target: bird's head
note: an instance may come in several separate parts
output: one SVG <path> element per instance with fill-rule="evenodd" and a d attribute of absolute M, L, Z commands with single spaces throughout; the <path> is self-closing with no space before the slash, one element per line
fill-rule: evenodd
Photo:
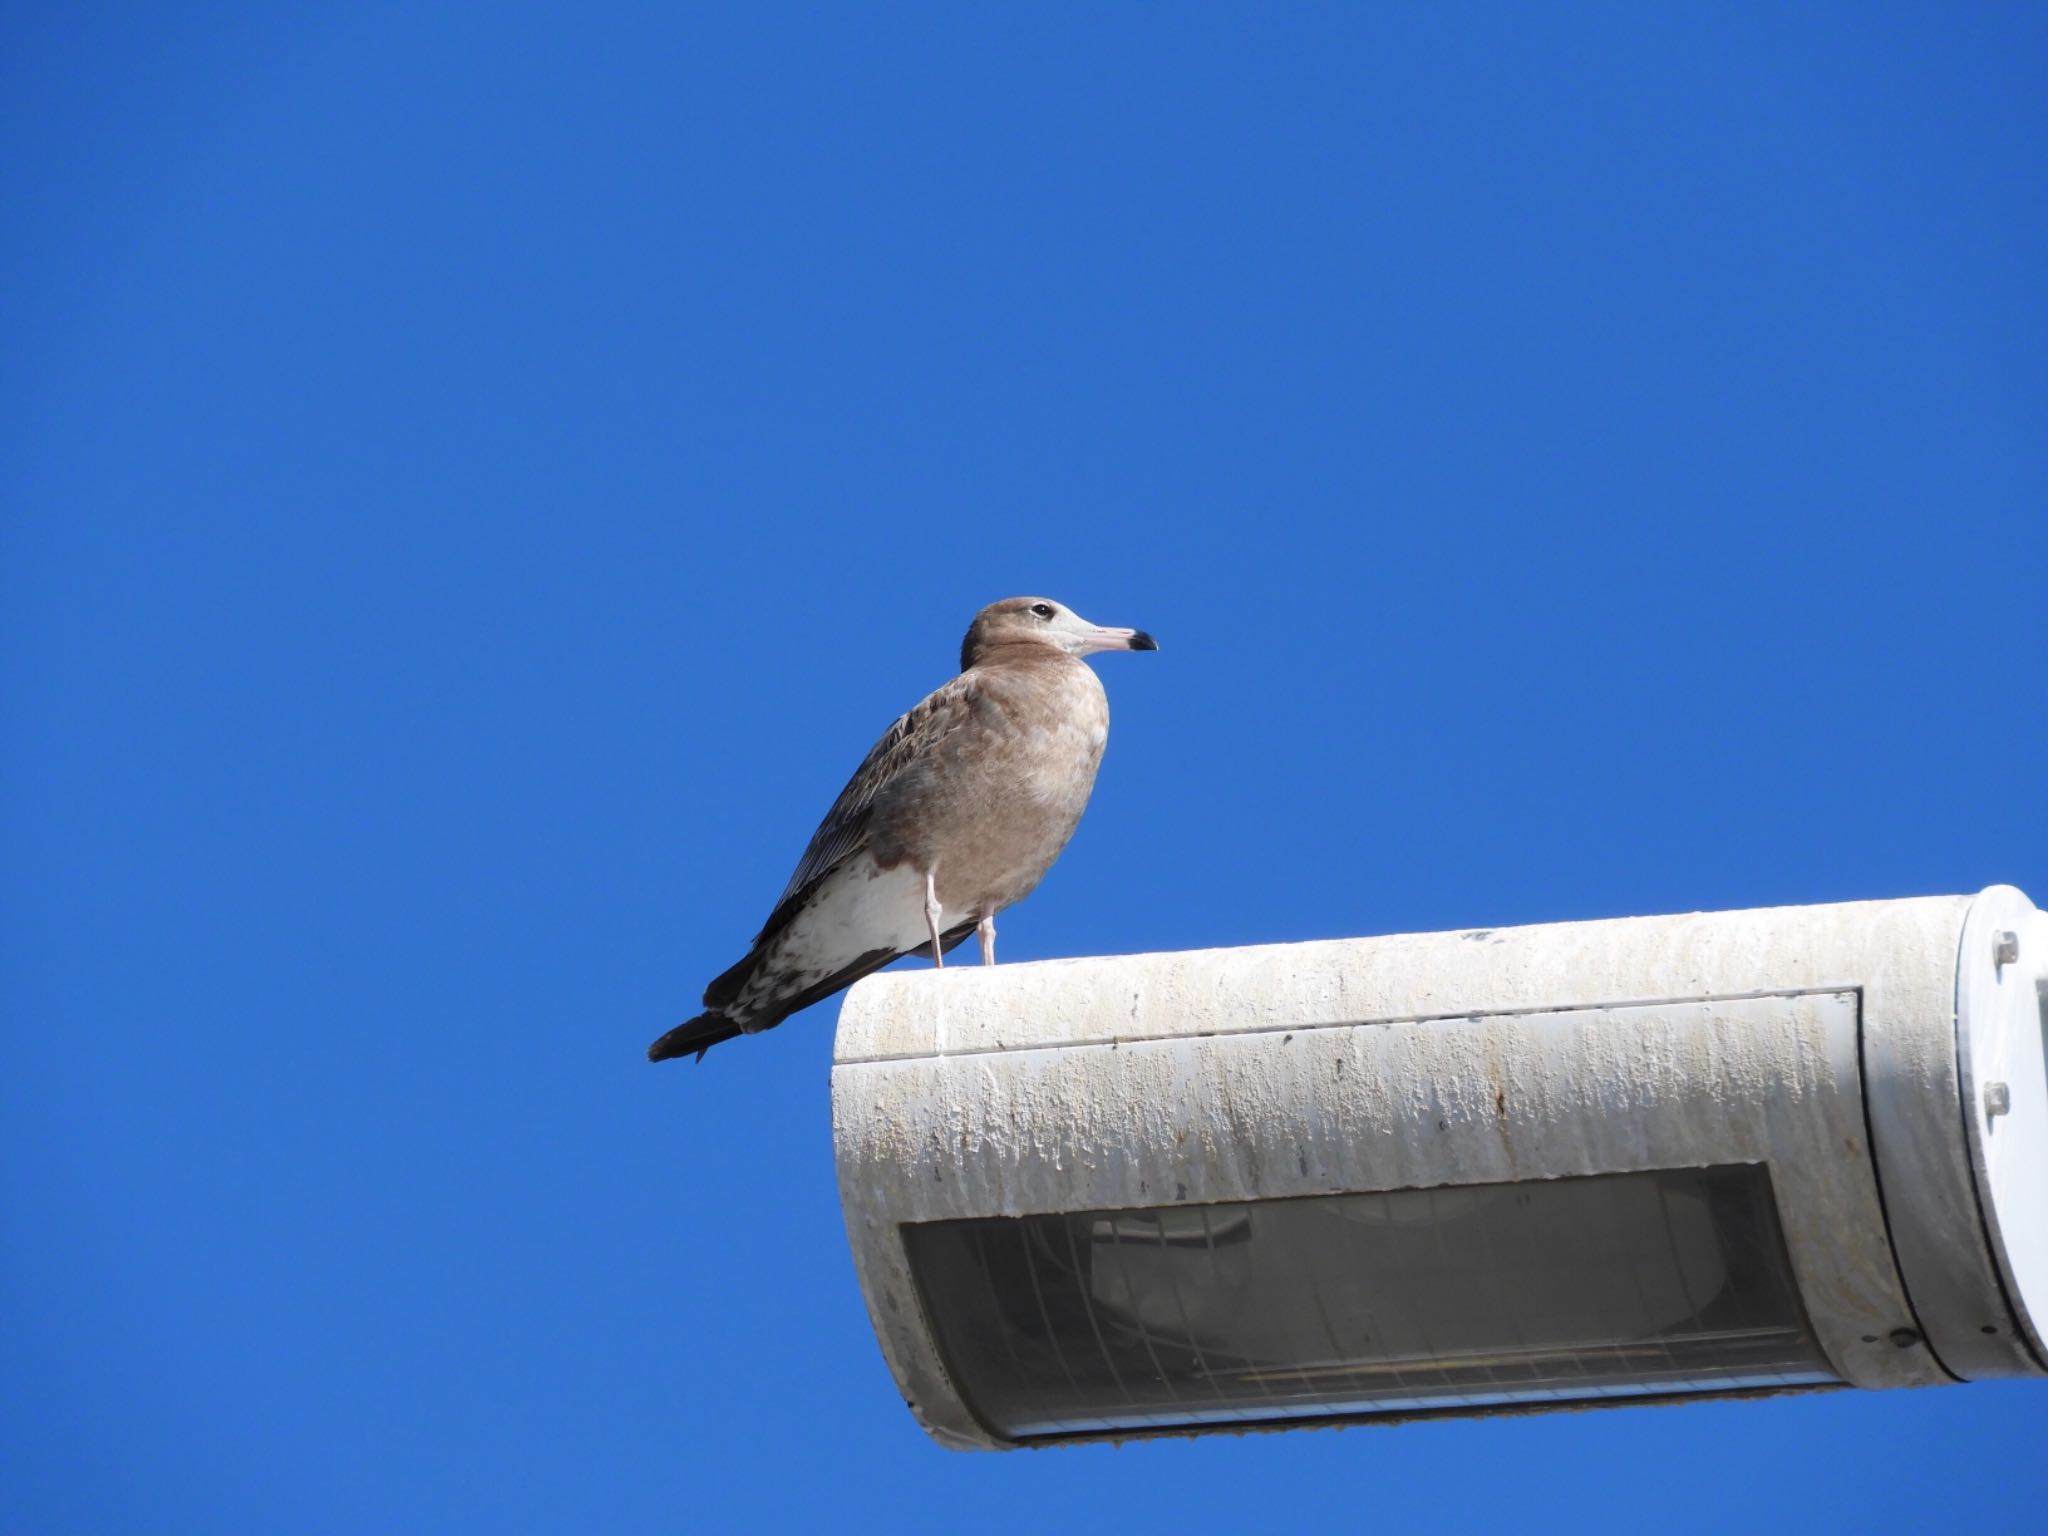
<path fill-rule="evenodd" d="M 962 671 L 969 669 L 995 649 L 1013 647 L 1053 650 L 1077 657 L 1110 650 L 1150 651 L 1158 649 L 1155 639 L 1140 629 L 1094 626 L 1063 605 L 1046 598 L 1024 596 L 1002 600 L 981 610 L 971 624 L 962 645 Z"/>

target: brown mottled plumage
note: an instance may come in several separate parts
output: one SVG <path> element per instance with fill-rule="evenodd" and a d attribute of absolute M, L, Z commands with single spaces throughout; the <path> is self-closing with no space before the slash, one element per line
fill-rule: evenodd
<path fill-rule="evenodd" d="M 1141 630 L 1097 628 L 1047 598 L 1017 597 L 993 604 L 977 614 L 962 644 L 961 673 L 896 721 L 868 755 L 820 825 L 747 956 L 707 986 L 704 1013 L 671 1030 L 648 1048 L 651 1061 L 705 1051 L 725 1039 L 766 1029 L 908 952 L 929 948 L 935 960 L 978 930 L 984 963 L 994 963 L 994 915 L 1029 894 L 1064 849 L 1088 800 L 1106 740 L 1109 713 L 1102 685 L 1081 657 L 1104 649 L 1155 650 L 1157 644 Z"/>

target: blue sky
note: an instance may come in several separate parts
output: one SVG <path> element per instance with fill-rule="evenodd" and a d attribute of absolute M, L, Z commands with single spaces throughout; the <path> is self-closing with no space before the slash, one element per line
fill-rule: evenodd
<path fill-rule="evenodd" d="M 2041 1502 L 2047 1382 L 965 1458 L 928 1444 L 895 1397 L 853 1285 L 830 1164 L 830 1004 L 691 1066 L 648 1067 L 640 1053 L 744 947 L 829 799 L 881 727 L 948 674 L 966 618 L 993 597 L 1035 591 L 1160 636 L 1160 655 L 1101 659 L 1116 721 L 1096 800 L 1065 860 L 1003 927 L 1006 959 L 1953 891 L 2009 880 L 2048 900 L 2042 593 L 2048 589 L 2048 16 L 2034 6 L 484 7 L 10 7 L 0 60 L 0 994 L 0 1505 L 21 1532 L 978 1530 L 1727 1529 L 1736 1521 L 1914 1531 Z"/>

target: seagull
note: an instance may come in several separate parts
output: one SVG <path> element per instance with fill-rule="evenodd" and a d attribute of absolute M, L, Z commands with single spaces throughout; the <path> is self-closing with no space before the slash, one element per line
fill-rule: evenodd
<path fill-rule="evenodd" d="M 1141 629 L 1096 627 L 1056 601 L 1027 595 L 996 602 L 977 613 L 962 643 L 960 673 L 894 722 L 865 758 L 810 840 L 786 888 L 745 957 L 706 986 L 702 1013 L 661 1035 L 647 1050 L 651 1062 L 705 1052 L 719 1042 L 764 1030 L 904 955 L 928 949 L 936 965 L 972 932 L 979 936 L 982 964 L 994 964 L 995 915 L 1031 893 L 1066 846 L 1088 800 L 1106 742 L 1109 712 L 1103 686 L 1082 657 L 1107 650 L 1154 651 L 1158 644 Z"/>

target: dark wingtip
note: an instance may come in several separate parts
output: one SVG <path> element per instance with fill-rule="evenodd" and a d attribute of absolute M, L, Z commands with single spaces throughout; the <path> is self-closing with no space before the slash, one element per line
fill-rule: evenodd
<path fill-rule="evenodd" d="M 720 1013 L 707 1012 L 677 1026 L 653 1042 L 647 1049 L 647 1058 L 652 1063 L 692 1054 L 699 1062 L 712 1046 L 736 1037 L 742 1032 L 739 1026 Z"/>
<path fill-rule="evenodd" d="M 1129 643 L 1129 649 L 1136 651 L 1156 651 L 1160 648 L 1155 638 L 1148 632 L 1140 630 L 1135 631 Z"/>

